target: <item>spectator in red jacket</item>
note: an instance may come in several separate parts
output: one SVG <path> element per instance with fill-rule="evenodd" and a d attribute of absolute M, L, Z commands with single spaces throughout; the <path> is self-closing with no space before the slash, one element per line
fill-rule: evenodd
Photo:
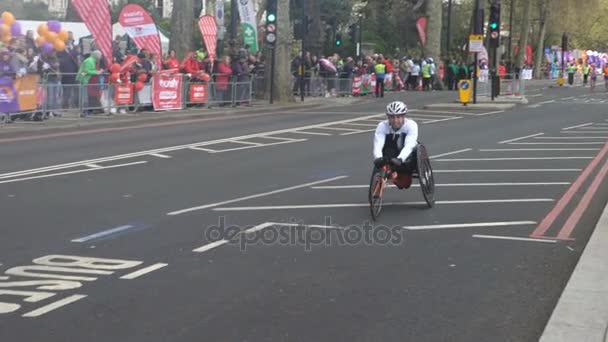
<path fill-rule="evenodd" d="M 217 64 L 216 69 L 215 80 L 216 100 L 222 105 L 227 104 L 230 100 L 226 95 L 230 95 L 229 88 L 229 82 L 232 75 L 232 69 L 230 66 L 231 64 L 229 56 L 224 56 Z"/>

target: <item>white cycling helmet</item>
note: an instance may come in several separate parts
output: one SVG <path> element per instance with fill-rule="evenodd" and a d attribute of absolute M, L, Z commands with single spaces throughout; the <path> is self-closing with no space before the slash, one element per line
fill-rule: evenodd
<path fill-rule="evenodd" d="M 407 112 L 407 107 L 405 103 L 401 101 L 394 101 L 389 104 L 386 108 L 386 114 L 390 116 L 393 115 L 405 115 Z"/>

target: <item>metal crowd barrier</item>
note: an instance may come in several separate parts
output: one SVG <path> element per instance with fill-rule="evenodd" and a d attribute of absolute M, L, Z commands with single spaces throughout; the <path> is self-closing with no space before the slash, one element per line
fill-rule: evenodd
<path fill-rule="evenodd" d="M 127 103 L 117 103 L 116 99 L 128 97 L 128 93 L 120 93 L 118 98 L 116 93 L 124 91 L 125 85 L 95 82 L 86 86 L 79 83 L 64 83 L 42 79 L 31 90 L 16 89 L 19 94 L 27 92 L 36 98 L 34 108 L 26 111 L 0 113 L 0 123 L 5 124 L 16 120 L 33 121 L 41 121 L 54 117 L 76 117 L 100 114 L 108 115 L 146 110 L 152 110 L 152 81 L 147 82 L 141 91 L 133 93 L 132 100 Z M 182 79 L 181 108 L 186 109 L 194 107 L 201 108 L 224 107 L 228 106 L 233 107 L 244 105 L 251 105 L 253 101 L 255 78 L 249 77 L 237 83 L 234 76 L 229 82 L 219 83 L 214 81 L 214 74 L 209 82 L 191 82 L 186 75 L 181 75 Z M 61 76 L 76 76 L 64 74 Z M 106 80 L 108 75 L 102 75 Z"/>

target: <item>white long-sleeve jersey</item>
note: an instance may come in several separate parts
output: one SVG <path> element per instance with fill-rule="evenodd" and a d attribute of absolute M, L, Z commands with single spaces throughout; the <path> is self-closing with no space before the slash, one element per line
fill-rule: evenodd
<path fill-rule="evenodd" d="M 374 138 L 373 155 L 375 159 L 384 157 L 383 153 L 386 145 L 390 150 L 399 151 L 397 157 L 403 161 L 410 155 L 418 143 L 418 126 L 416 122 L 410 119 L 406 119 L 402 127 L 395 131 L 392 128 L 387 120 L 379 123 L 376 129 Z M 395 157 L 393 156 L 385 156 L 388 157 Z"/>

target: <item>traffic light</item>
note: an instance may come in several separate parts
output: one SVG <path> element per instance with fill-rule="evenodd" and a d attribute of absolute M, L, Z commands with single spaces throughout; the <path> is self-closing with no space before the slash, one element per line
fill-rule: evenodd
<path fill-rule="evenodd" d="M 349 34 L 350 38 L 354 45 L 355 44 L 359 41 L 358 40 L 359 26 L 356 24 L 352 24 L 349 28 Z"/>
<path fill-rule="evenodd" d="M 266 42 L 272 46 L 276 43 L 277 37 L 277 0 L 268 0 L 267 4 L 266 15 L 266 24 L 265 28 L 266 36 Z"/>
<path fill-rule="evenodd" d="M 340 33 L 337 33 L 335 37 L 335 44 L 338 48 L 339 47 L 342 45 L 342 37 Z"/>
<path fill-rule="evenodd" d="M 491 48 L 498 48 L 500 40 L 500 4 L 495 3 L 490 6 L 489 30 L 490 39 L 489 43 Z"/>

